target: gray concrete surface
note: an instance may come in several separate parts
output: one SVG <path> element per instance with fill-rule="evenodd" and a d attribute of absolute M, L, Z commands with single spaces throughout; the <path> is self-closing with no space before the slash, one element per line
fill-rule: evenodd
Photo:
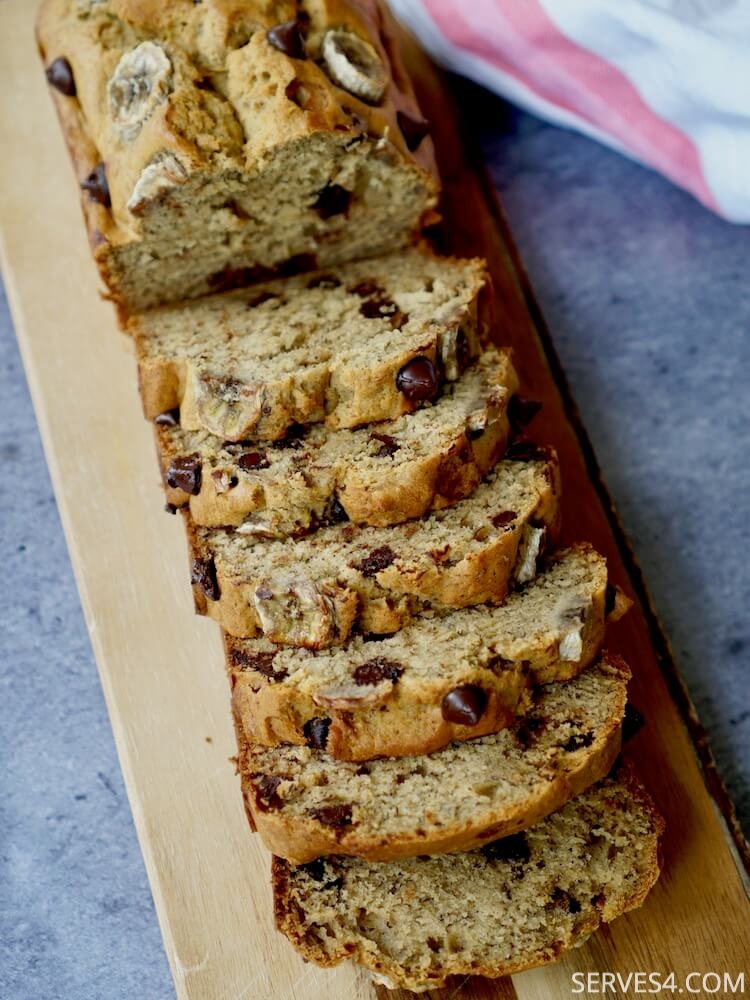
<path fill-rule="evenodd" d="M 725 224 L 660 178 L 586 140 L 508 111 L 496 101 L 473 94 L 470 102 L 487 158 L 604 470 L 743 820 L 750 825 L 750 717 L 748 667 L 748 492 L 750 298 L 746 289 L 750 231 Z M 0 641 L 0 995 L 5 1000 L 160 1000 L 174 995 L 58 517 L 5 301 L 0 301 L 0 541 L 4 618 Z"/>

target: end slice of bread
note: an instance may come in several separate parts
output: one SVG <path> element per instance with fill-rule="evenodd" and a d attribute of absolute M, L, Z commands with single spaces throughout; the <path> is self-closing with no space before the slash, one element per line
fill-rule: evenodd
<path fill-rule="evenodd" d="M 557 960 L 567 951 L 582 944 L 601 925 L 642 904 L 660 874 L 659 843 L 665 823 L 637 777 L 626 766 L 529 829 L 471 852 L 378 863 L 343 857 L 322 858 L 297 868 L 274 858 L 273 877 L 277 926 L 307 959 L 326 967 L 351 959 L 369 969 L 382 984 L 420 991 L 440 987 L 453 975 L 505 976 Z"/>

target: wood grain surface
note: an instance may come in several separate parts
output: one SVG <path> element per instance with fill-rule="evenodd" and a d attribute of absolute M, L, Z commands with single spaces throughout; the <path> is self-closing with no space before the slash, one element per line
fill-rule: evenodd
<path fill-rule="evenodd" d="M 211 622 L 193 618 L 182 524 L 164 514 L 150 427 L 141 418 L 131 346 L 117 331 L 113 310 L 101 299 L 77 204 L 77 188 L 49 100 L 33 37 L 34 2 L 0 0 L 0 116 L 4 156 L 0 157 L 0 247 L 6 286 L 166 948 L 179 997 L 194 1000 L 397 1000 L 410 994 L 375 989 L 366 974 L 350 966 L 326 972 L 304 964 L 273 928 L 266 851 L 248 831 L 230 758 L 234 750 L 218 630 Z M 548 1000 L 570 996 L 572 971 L 675 971 L 678 981 L 691 970 L 742 972 L 750 954 L 750 926 L 742 839 L 731 831 L 730 806 L 716 775 L 638 572 L 619 528 L 498 208 L 480 170 L 467 157 L 443 85 L 420 53 L 411 48 L 410 59 L 436 132 L 447 196 L 445 207 L 449 249 L 488 256 L 497 289 L 496 340 L 514 346 L 525 393 L 545 401 L 533 435 L 554 442 L 562 457 L 567 539 L 587 538 L 608 555 L 614 578 L 636 599 L 636 608 L 611 631 L 608 646 L 627 657 L 634 670 L 633 699 L 646 713 L 649 724 L 630 750 L 669 823 L 663 877 L 643 909 L 616 922 L 558 965 L 497 982 L 467 980 L 430 995 L 445 998 Z"/>

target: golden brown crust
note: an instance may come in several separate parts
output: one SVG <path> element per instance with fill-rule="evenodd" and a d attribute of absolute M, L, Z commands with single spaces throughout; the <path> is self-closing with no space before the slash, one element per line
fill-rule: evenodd
<path fill-rule="evenodd" d="M 570 628 L 566 612 L 562 612 L 560 630 L 548 638 L 530 636 L 517 648 L 516 661 L 497 654 L 497 639 L 490 653 L 483 647 L 466 655 L 468 659 L 433 669 L 432 659 L 426 672 L 404 671 L 395 683 L 376 689 L 360 688 L 349 695 L 344 678 L 333 682 L 322 665 L 326 657 L 339 654 L 330 650 L 304 654 L 313 658 L 288 678 L 274 673 L 283 661 L 266 640 L 240 640 L 225 634 L 224 639 L 234 707 L 248 741 L 271 747 L 286 743 L 309 745 L 310 727 L 325 719 L 326 743 L 311 744 L 337 758 L 362 761 L 378 756 L 411 756 L 434 751 L 450 743 L 494 733 L 508 726 L 528 709 L 531 688 L 537 685 L 572 680 L 591 664 L 601 646 L 605 631 L 606 569 L 588 546 L 578 546 L 570 558 L 593 559 L 591 580 L 585 584 L 585 612 L 573 628 L 576 650 L 564 650 L 562 636 Z M 341 655 L 346 660 L 345 677 L 375 655 L 401 662 L 410 655 L 410 643 L 423 632 L 421 628 L 412 636 L 408 630 L 380 643 L 375 651 L 365 642 L 361 648 L 350 643 Z M 443 701 L 456 687 L 479 687 L 487 698 L 482 714 L 469 725 L 444 717 Z M 476 609 L 463 609 L 444 618 L 438 634 L 447 636 L 450 630 L 458 628 L 459 615 L 466 619 L 460 628 L 468 633 L 480 627 Z M 555 600 L 548 605 L 556 621 L 559 608 Z M 542 575 L 537 584 L 543 594 L 546 583 Z"/>
<path fill-rule="evenodd" d="M 298 865 L 329 854 L 357 856 L 372 861 L 390 861 L 420 855 L 467 851 L 526 829 L 606 776 L 614 764 L 621 748 L 621 725 L 627 699 L 627 684 L 631 675 L 627 665 L 617 657 L 604 654 L 602 662 L 593 669 L 619 680 L 620 687 L 606 720 L 588 746 L 582 745 L 574 754 L 566 753 L 545 765 L 546 770 L 530 796 L 509 806 L 500 800 L 493 811 L 486 809 L 479 815 L 463 816 L 449 825 L 432 826 L 429 819 L 429 804 L 425 804 L 426 819 L 416 815 L 414 829 L 395 836 L 377 835 L 368 828 L 364 831 L 357 825 L 333 827 L 312 816 L 286 815 L 279 808 L 270 808 L 262 802 L 257 785 L 251 779 L 252 757 L 239 720 L 235 719 L 239 750 L 239 771 L 244 802 L 252 826 L 261 836 L 270 852 Z"/>
<path fill-rule="evenodd" d="M 344 642 L 355 627 L 363 634 L 392 634 L 429 609 L 444 610 L 488 603 L 497 604 L 505 600 L 516 577 L 528 532 L 538 535 L 533 562 L 556 541 L 559 518 L 559 471 L 556 457 L 551 457 L 544 467 L 535 474 L 534 489 L 525 500 L 529 506 L 510 520 L 498 520 L 496 515 L 511 514 L 505 478 L 495 491 L 485 488 L 455 509 L 455 520 L 409 522 L 403 529 L 380 530 L 360 529 L 351 524 L 332 525 L 301 542 L 272 543 L 235 536 L 199 529 L 186 512 L 185 519 L 192 563 L 211 566 L 218 587 L 209 591 L 194 582 L 196 610 L 218 622 L 231 636 L 250 638 L 262 633 L 276 642 L 316 648 Z M 392 562 L 373 574 L 363 562 L 369 554 L 388 549 Z M 258 593 L 279 595 L 272 620 L 260 613 Z M 507 463 L 506 469 L 523 475 L 527 468 L 519 463 Z M 483 538 L 468 537 L 464 523 Z M 255 556 L 251 565 L 243 565 L 244 554 Z M 528 583 L 532 569 L 520 581 Z"/>
<path fill-rule="evenodd" d="M 226 252 L 220 253 L 220 240 L 206 256 L 205 273 L 175 278 L 173 295 L 138 282 L 139 274 L 156 274 L 146 265 L 154 249 L 152 204 L 137 201 L 133 192 L 149 167 L 170 157 L 178 168 L 169 175 L 194 193 L 207 191 L 215 200 L 217 180 L 245 175 L 251 184 L 282 147 L 297 154 L 298 145 L 324 138 L 346 160 L 346 143 L 355 140 L 370 159 L 397 173 L 405 191 L 411 187 L 415 197 L 405 209 L 403 231 L 394 224 L 393 242 L 405 245 L 435 207 L 437 191 L 434 151 L 428 136 L 412 151 L 398 122 L 421 119 L 413 90 L 398 55 L 391 20 L 377 0 L 353 0 L 349 3 L 311 1 L 308 44 L 313 59 L 294 59 L 268 42 L 267 32 L 280 22 L 296 17 L 296 3 L 207 1 L 199 6 L 187 0 L 163 4 L 134 0 L 45 0 L 37 19 L 37 38 L 45 66 L 62 57 L 72 65 L 77 91 L 74 97 L 52 94 L 80 182 L 102 161 L 105 165 L 112 201 L 111 208 L 82 199 L 89 237 L 102 277 L 123 312 L 210 291 L 212 278 L 229 267 L 233 282 L 247 283 L 314 252 L 324 266 L 349 256 L 340 219 L 319 225 L 316 240 L 305 238 L 301 219 L 298 240 L 262 260 L 253 258 L 252 237 L 237 245 L 237 219 L 228 219 Z M 124 57 L 146 40 L 168 52 L 170 67 L 160 95 L 137 128 L 123 131 L 112 109 L 109 86 Z M 343 29 L 363 40 L 387 69 L 387 86 L 383 101 L 374 105 L 341 88 L 320 66 L 319 52 L 329 28 Z M 385 246 L 372 246 L 372 253 L 384 252 Z M 179 213 L 164 218 L 179 223 Z"/>
<path fill-rule="evenodd" d="M 401 965 L 364 934 L 357 938 L 353 937 L 336 953 L 331 944 L 324 950 L 315 937 L 304 932 L 305 920 L 290 890 L 292 870 L 287 862 L 277 857 L 273 857 L 271 877 L 274 895 L 274 910 L 276 926 L 305 958 L 322 967 L 332 967 L 346 960 L 352 960 L 368 969 L 390 986 L 418 990 L 443 987 L 450 976 L 467 974 L 492 978 L 512 975 L 556 961 L 566 952 L 582 943 L 602 925 L 642 905 L 661 873 L 660 843 L 665 827 L 664 820 L 632 768 L 626 764 L 619 769 L 616 782 L 625 788 L 631 799 L 631 809 L 648 819 L 648 832 L 640 847 L 641 857 L 638 878 L 634 879 L 629 892 L 612 893 L 603 904 L 579 915 L 574 928 L 565 940 L 552 940 L 538 947 L 533 955 L 511 956 L 495 964 L 473 962 L 470 968 L 464 966 L 460 957 L 447 956 L 440 967 L 431 966 L 428 979 Z M 567 808 L 575 808 L 574 801 Z"/>

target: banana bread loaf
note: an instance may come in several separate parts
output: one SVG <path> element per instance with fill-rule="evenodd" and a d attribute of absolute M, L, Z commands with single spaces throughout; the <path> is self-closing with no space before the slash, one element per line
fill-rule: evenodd
<path fill-rule="evenodd" d="M 508 353 L 489 351 L 457 382 L 449 384 L 437 402 L 400 419 L 353 431 L 329 431 L 320 424 L 271 446 L 232 445 L 205 432 L 187 432 L 179 426 L 179 413 L 165 413 L 157 421 L 157 439 L 169 505 L 179 507 L 188 504 L 195 523 L 210 526 L 241 525 L 243 531 L 271 538 L 308 533 L 321 523 L 347 516 L 352 522 L 380 526 L 395 524 L 444 508 L 470 495 L 505 451 L 509 433 L 508 404 L 517 384 Z M 536 457 L 539 451 L 523 446 L 512 451 L 518 461 Z"/>
<path fill-rule="evenodd" d="M 571 682 L 540 687 L 528 715 L 500 733 L 449 746 L 423 757 L 381 758 L 363 764 L 337 760 L 322 751 L 296 746 L 264 748 L 246 743 L 239 730 L 239 769 L 248 816 L 271 852 L 300 865 L 327 854 L 353 855 L 376 861 L 470 849 L 527 828 L 608 774 L 619 752 L 630 671 L 621 660 L 607 655 Z"/>
<path fill-rule="evenodd" d="M 616 777 L 606 779 L 526 831 L 463 854 L 440 855 L 379 863 L 343 857 L 320 859 L 296 868 L 281 859 L 273 859 L 276 924 L 306 959 L 327 967 L 350 959 L 370 969 L 381 984 L 419 990 L 441 987 L 451 975 L 501 977 L 558 960 L 566 951 L 583 943 L 599 926 L 642 904 L 660 874 L 659 843 L 665 824 L 642 785 L 625 766 Z"/>
<path fill-rule="evenodd" d="M 344 642 L 354 628 L 362 634 L 390 634 L 400 629 L 418 613 L 504 601 L 513 582 L 524 584 L 534 577 L 539 556 L 558 534 L 559 478 L 556 457 L 547 461 L 501 462 L 468 500 L 419 520 L 386 528 L 360 527 L 350 523 L 333 524 L 299 540 L 263 541 L 237 530 L 199 528 L 186 516 L 196 610 L 215 619 L 233 636 L 253 638 L 259 633 L 280 644 L 320 648 Z"/>
<path fill-rule="evenodd" d="M 431 140 L 401 62 L 392 21 L 380 0 L 221 0 L 150 2 L 135 0 L 45 0 L 38 19 L 37 38 L 82 193 L 82 201 L 94 257 L 114 299 L 131 312 L 263 279 L 381 254 L 408 243 L 423 224 L 433 221 L 438 188 Z"/>
<path fill-rule="evenodd" d="M 603 639 L 607 598 L 607 572 L 605 560 L 585 544 L 563 554 L 542 573 L 498 608 L 470 608 L 418 620 L 393 636 L 369 642 L 356 635 L 345 647 L 316 651 L 276 646 L 265 639 L 243 640 L 225 636 L 235 709 L 248 741 L 271 747 L 283 743 L 306 744 L 343 759 L 364 760 L 379 756 L 405 756 L 429 752 L 452 742 L 498 732 L 529 708 L 531 686 L 574 678 L 591 663 Z"/>

